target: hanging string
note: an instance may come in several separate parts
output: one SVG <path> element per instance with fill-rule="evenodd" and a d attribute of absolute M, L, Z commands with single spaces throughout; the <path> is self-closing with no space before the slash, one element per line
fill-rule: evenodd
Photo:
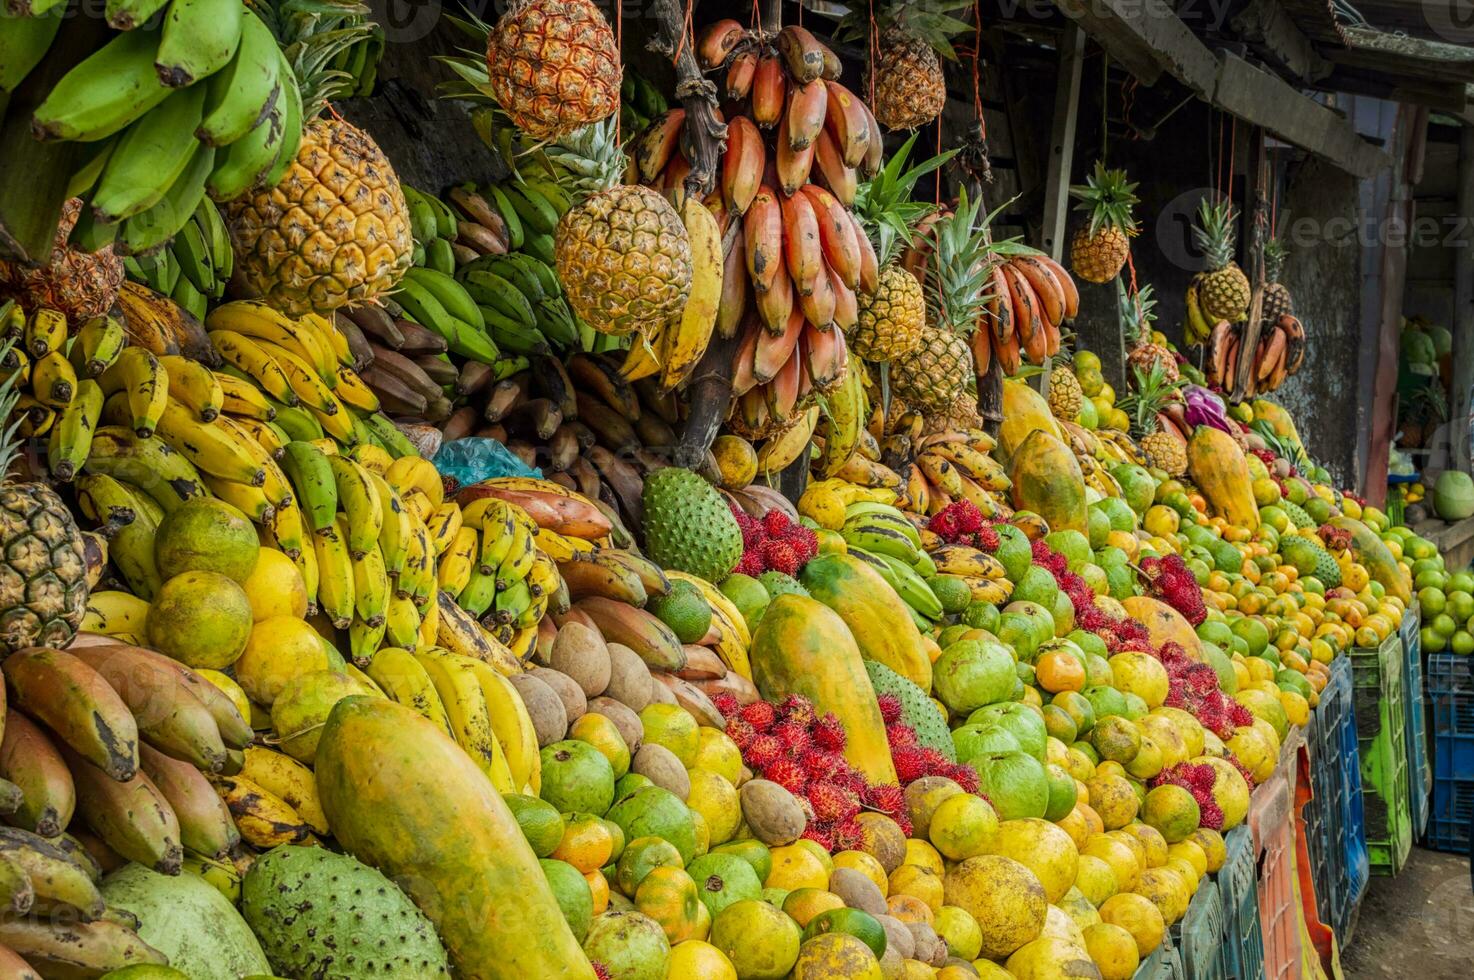
<path fill-rule="evenodd" d="M 622 38 L 622 14 L 623 0 L 614 0 L 615 24 L 615 34 L 616 46 L 622 65 L 624 64 Z M 621 146 L 623 142 L 622 137 L 622 112 L 615 112 L 615 146 Z"/>
<path fill-rule="evenodd" d="M 1220 112 L 1219 119 L 1218 147 L 1216 165 L 1215 188 L 1215 197 L 1222 197 L 1223 177 L 1222 179 L 1225 141 L 1225 126 L 1224 113 Z"/>
<path fill-rule="evenodd" d="M 975 112 L 981 139 L 986 140 L 986 125 L 981 94 L 980 69 L 981 59 L 981 25 L 982 17 L 980 0 L 974 0 L 975 29 L 972 56 L 972 77 Z"/>
<path fill-rule="evenodd" d="M 673 56 L 672 63 L 678 62 L 683 50 L 686 39 L 693 29 L 693 0 L 686 1 L 680 36 Z"/>
<path fill-rule="evenodd" d="M 1108 158 L 1108 111 L 1109 89 L 1109 55 L 1102 48 L 1102 84 L 1101 107 L 1101 146 L 1100 161 L 1104 165 Z"/>
<path fill-rule="evenodd" d="M 934 200 L 936 205 L 940 210 L 941 204 L 942 173 L 941 168 L 937 168 L 934 173 L 935 181 L 935 193 Z M 942 117 L 939 115 L 936 121 L 935 155 L 940 156 L 942 151 Z"/>
<path fill-rule="evenodd" d="M 760 6 L 760 0 L 753 0 L 752 7 L 752 14 L 750 20 L 750 27 L 752 27 L 759 33 L 763 31 L 762 20 L 762 12 Z"/>
<path fill-rule="evenodd" d="M 1237 117 L 1230 114 L 1230 138 L 1228 150 L 1227 173 L 1227 187 L 1224 193 L 1226 199 L 1231 200 L 1233 191 L 1233 169 L 1236 159 L 1236 137 Z"/>

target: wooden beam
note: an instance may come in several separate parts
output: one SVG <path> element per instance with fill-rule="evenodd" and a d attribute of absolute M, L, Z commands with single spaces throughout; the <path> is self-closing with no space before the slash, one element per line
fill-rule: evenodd
<path fill-rule="evenodd" d="M 1056 82 L 1054 109 L 1045 183 L 1045 203 L 1041 247 L 1057 261 L 1062 258 L 1069 198 L 1084 60 L 1085 36 L 1079 26 L 1069 25 L 1062 36 L 1059 48 L 1059 72 Z"/>
<path fill-rule="evenodd" d="M 1365 179 L 1389 167 L 1392 162 L 1388 154 L 1362 139 L 1347 120 L 1311 99 L 1278 77 L 1255 67 L 1230 52 L 1222 52 L 1214 98 L 1217 104 L 1240 119 L 1264 127 L 1276 137 L 1321 156 L 1355 176 Z"/>
<path fill-rule="evenodd" d="M 1452 447 L 1459 470 L 1470 471 L 1469 424 L 1471 389 L 1474 385 L 1474 247 L 1467 229 L 1474 218 L 1474 127 L 1466 126 L 1461 129 L 1458 168 L 1458 200 L 1455 215 L 1465 230 L 1457 236 L 1454 246 L 1456 251 L 1453 312 L 1452 391 L 1453 397 L 1450 415 Z"/>
<path fill-rule="evenodd" d="M 1332 68 L 1295 24 L 1277 0 L 1251 0 L 1250 4 L 1232 18 L 1230 24 L 1239 35 L 1269 60 L 1309 83 L 1324 77 Z"/>
<path fill-rule="evenodd" d="M 1145 85 L 1154 85 L 1163 72 L 1169 73 L 1205 98 L 1212 95 L 1217 70 L 1216 58 L 1163 0 L 1053 0 L 1063 14 L 1097 39 L 1110 54 Z"/>

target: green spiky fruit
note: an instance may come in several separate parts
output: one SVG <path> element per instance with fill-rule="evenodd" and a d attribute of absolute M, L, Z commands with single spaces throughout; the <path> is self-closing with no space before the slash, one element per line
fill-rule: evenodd
<path fill-rule="evenodd" d="M 762 573 L 758 578 L 768 593 L 770 599 L 785 594 L 794 594 L 809 597 L 810 593 L 798 581 L 788 574 L 775 570 L 771 570 Z"/>
<path fill-rule="evenodd" d="M 447 955 L 428 919 L 393 882 L 376 870 L 350 857 L 314 847 L 280 846 L 257 859 L 243 880 L 241 906 L 245 918 L 260 941 L 275 971 L 291 976 L 390 976 L 449 977 Z M 323 943 L 322 937 L 333 937 L 333 943 Z"/>
<path fill-rule="evenodd" d="M 936 705 L 919 686 L 877 661 L 865 660 L 865 667 L 876 697 L 892 693 L 902 704 L 901 722 L 914 730 L 920 747 L 938 749 L 950 763 L 956 759 L 956 750 L 945 720 Z"/>
<path fill-rule="evenodd" d="M 647 555 L 664 568 L 684 571 L 712 582 L 721 582 L 741 559 L 743 547 L 741 532 L 734 517 L 718 491 L 695 472 L 677 467 L 658 469 L 646 479 L 642 493 L 644 531 Z"/>
<path fill-rule="evenodd" d="M 1298 529 L 1314 527 L 1314 522 L 1303 507 L 1285 498 L 1278 504 L 1288 516 L 1292 525 Z"/>

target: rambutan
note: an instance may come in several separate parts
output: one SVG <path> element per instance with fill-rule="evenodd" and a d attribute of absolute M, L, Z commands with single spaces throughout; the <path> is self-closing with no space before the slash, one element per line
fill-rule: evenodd
<path fill-rule="evenodd" d="M 778 706 L 778 711 L 785 719 L 808 727 L 812 725 L 815 719 L 815 713 L 812 701 L 801 694 L 788 694 Z"/>
<path fill-rule="evenodd" d="M 802 768 L 797 762 L 787 758 L 780 758 L 763 769 L 764 778 L 776 783 L 795 795 L 805 795 L 808 779 Z"/>
<path fill-rule="evenodd" d="M 947 765 L 945 772 L 939 773 L 956 782 L 967 793 L 977 794 L 979 787 L 979 777 L 974 767 L 966 764 Z"/>
<path fill-rule="evenodd" d="M 809 729 L 799 722 L 791 720 L 786 720 L 775 725 L 771 731 L 783 744 L 788 754 L 797 755 L 809 748 L 811 741 Z"/>
<path fill-rule="evenodd" d="M 828 852 L 833 852 L 835 848 L 833 837 L 827 828 L 811 821 L 804 829 L 800 836 L 816 843 Z"/>
<path fill-rule="evenodd" d="M 742 707 L 740 717 L 754 728 L 757 732 L 765 732 L 773 726 L 777 716 L 777 712 L 773 704 L 765 701 L 757 701 Z"/>
<path fill-rule="evenodd" d="M 878 784 L 869 787 L 865 790 L 864 797 L 865 804 L 871 808 L 893 818 L 905 812 L 907 808 L 904 792 L 898 784 Z"/>
<path fill-rule="evenodd" d="M 1252 725 L 1254 718 L 1251 712 L 1244 706 L 1236 701 L 1230 700 L 1227 707 L 1229 721 L 1236 727 Z"/>
<path fill-rule="evenodd" d="M 843 762 L 842 758 L 836 754 L 816 748 L 810 748 L 799 756 L 798 760 L 805 772 L 811 780 L 819 780 L 828 779 L 833 776 L 844 774 L 844 769 L 840 766 Z"/>
<path fill-rule="evenodd" d="M 762 543 L 761 550 L 762 558 L 769 570 L 775 570 L 791 576 L 796 575 L 799 570 L 800 564 L 797 556 L 791 544 L 786 541 L 770 538 Z"/>
<path fill-rule="evenodd" d="M 1201 826 L 1217 831 L 1222 831 L 1225 819 L 1224 813 L 1216 801 L 1211 796 L 1206 800 L 1199 800 L 1199 822 Z"/>
<path fill-rule="evenodd" d="M 860 811 L 860 804 L 854 794 L 832 782 L 819 782 L 810 784 L 807 795 L 817 817 L 821 821 L 845 821 L 855 816 Z"/>
<path fill-rule="evenodd" d="M 827 713 L 815 721 L 812 730 L 813 742 L 821 747 L 833 751 L 842 751 L 847 743 L 847 736 L 843 726 L 834 714 Z"/>
<path fill-rule="evenodd" d="M 727 735 L 739 749 L 745 751 L 757 733 L 750 724 L 739 716 L 728 718 L 725 731 Z"/>
<path fill-rule="evenodd" d="M 901 699 L 895 695 L 890 693 L 878 695 L 877 702 L 883 720 L 887 726 L 894 724 L 901 718 L 904 708 Z"/>
<path fill-rule="evenodd" d="M 785 539 L 793 549 L 801 566 L 805 565 L 818 554 L 818 540 L 817 535 L 813 530 L 798 524 L 792 524 L 786 534 Z"/>
<path fill-rule="evenodd" d="M 758 734 L 751 739 L 744 754 L 744 759 L 748 766 L 757 770 L 765 770 L 783 757 L 784 749 L 781 741 L 776 737 L 770 734 Z"/>
<path fill-rule="evenodd" d="M 756 578 L 767 570 L 759 545 L 755 544 L 744 552 L 733 572 Z"/>
<path fill-rule="evenodd" d="M 835 824 L 832 832 L 835 851 L 862 850 L 866 843 L 866 836 L 864 830 L 858 822 L 852 818 Z"/>
<path fill-rule="evenodd" d="M 921 750 L 923 762 L 929 775 L 945 775 L 947 770 L 953 765 L 940 751 L 934 748 L 927 747 Z"/>
<path fill-rule="evenodd" d="M 591 964 L 595 977 L 599 980 L 611 980 L 611 975 L 605 965 L 598 961 L 592 961 Z"/>
<path fill-rule="evenodd" d="M 912 747 L 892 748 L 892 759 L 901 785 L 905 786 L 927 775 L 929 771 L 923 749 Z"/>
<path fill-rule="evenodd" d="M 720 692 L 711 698 L 713 706 L 726 718 L 730 718 L 740 709 L 740 704 L 735 695 L 728 692 Z"/>
<path fill-rule="evenodd" d="M 888 742 L 892 749 L 900 747 L 909 747 L 919 745 L 914 729 L 907 725 L 899 723 L 895 723 L 887 726 L 886 730 Z"/>
<path fill-rule="evenodd" d="M 793 522 L 784 511 L 776 508 L 766 512 L 761 519 L 762 527 L 770 537 L 783 537 Z"/>
<path fill-rule="evenodd" d="M 995 552 L 1001 543 L 999 533 L 992 526 L 984 526 L 977 531 L 974 536 L 974 545 L 980 549 L 989 553 Z"/>

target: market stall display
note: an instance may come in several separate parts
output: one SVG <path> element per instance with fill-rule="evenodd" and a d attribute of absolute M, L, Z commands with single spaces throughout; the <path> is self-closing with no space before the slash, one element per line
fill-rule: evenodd
<path fill-rule="evenodd" d="M 1294 752 L 1319 705 L 1335 709 L 1312 758 L 1331 772 L 1359 702 L 1364 651 L 1390 650 L 1417 595 L 1428 649 L 1473 647 L 1469 582 L 1435 568 L 1429 544 L 1329 481 L 1277 403 L 1223 401 L 1251 288 L 1234 260 L 1233 205 L 1205 203 L 1196 233 L 1211 261 L 1189 290 L 1212 364 L 1205 379 L 1154 329 L 1151 286 L 1119 291 L 1130 343 L 1121 397 L 1068 329 L 1082 300 L 1070 270 L 993 226 L 979 196 L 920 201 L 916 183 L 943 171 L 951 151 L 912 163 L 915 137 L 888 153 L 882 129 L 931 121 L 958 21 L 885 12 L 886 54 L 871 61 L 875 105 L 843 86 L 837 52 L 798 23 L 767 31 L 724 19 L 688 39 L 721 96 L 726 139 L 711 186 L 696 185 L 684 103 L 621 68 L 615 32 L 589 0 L 526 0 L 492 23 L 460 22 L 474 52 L 445 60 L 446 95 L 473 104 L 511 171 L 504 180 L 416 189 L 371 136 L 327 108 L 373 73 L 375 27 L 358 7 L 179 1 L 108 4 L 108 28 L 63 25 L 47 3 L 6 11 L 4 86 L 72 177 L 59 198 L 34 203 L 35 233 L 0 270 L 0 417 L 7 419 L 0 512 L 0 963 L 18 977 L 407 976 L 621 978 L 1131 977 L 1169 959 L 1208 976 L 1222 957 L 1279 955 L 1286 925 L 1249 932 L 1245 909 L 1295 896 L 1288 855 L 1255 891 L 1255 857 L 1293 847 Z M 1119 275 L 1136 228 L 1134 184 L 1101 164 L 1084 188 L 1069 268 L 1093 283 Z M 671 465 L 708 352 L 721 352 L 733 404 L 695 467 Z M 1270 392 L 1304 357 L 1287 290 L 1269 286 L 1253 391 Z M 1339 861 L 1348 790 L 1330 777 L 1314 854 Z M 1373 861 L 1396 865 L 1395 816 L 1367 814 Z M 1406 769 L 1401 714 L 1360 737 Z M 1001 426 L 979 416 L 979 387 L 1001 374 Z M 44 65 L 55 43 L 77 64 L 58 78 Z M 785 472 L 805 477 L 790 498 L 773 489 Z"/>

